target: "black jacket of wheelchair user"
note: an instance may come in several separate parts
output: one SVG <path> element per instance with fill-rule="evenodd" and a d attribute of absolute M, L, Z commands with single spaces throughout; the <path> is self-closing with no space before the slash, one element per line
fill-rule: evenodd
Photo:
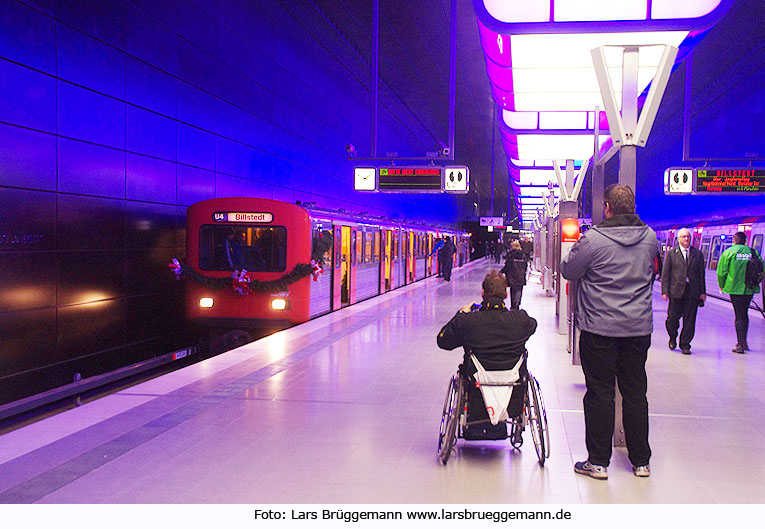
<path fill-rule="evenodd" d="M 465 348 L 464 366 L 470 366 L 469 372 L 462 374 L 467 375 L 475 373 L 475 368 L 468 358 L 472 351 L 486 370 L 510 370 L 524 353 L 526 341 L 536 331 L 537 321 L 528 315 L 525 310 L 508 310 L 501 299 L 490 299 L 483 302 L 479 310 L 465 313 L 459 312 L 443 327 L 437 337 L 437 344 L 441 349 L 452 350 L 461 346 Z"/>

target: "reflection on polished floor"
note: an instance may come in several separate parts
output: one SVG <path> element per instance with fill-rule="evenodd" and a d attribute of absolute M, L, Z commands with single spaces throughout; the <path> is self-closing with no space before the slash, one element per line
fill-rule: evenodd
<path fill-rule="evenodd" d="M 483 260 L 455 272 L 451 284 L 432 278 L 245 346 L 222 355 L 0 436 L 0 503 L 483 503 L 761 503 L 765 498 L 765 345 L 765 320 L 752 310 L 748 355 L 730 353 L 735 341 L 732 306 L 714 299 L 700 310 L 692 356 L 668 350 L 664 324 L 666 306 L 655 289 L 655 332 L 648 364 L 652 477 L 645 479 L 633 477 L 624 449 L 616 450 L 605 482 L 574 474 L 572 464 L 586 457 L 582 405 L 584 382 L 580 367 L 573 365 L 557 329 L 554 298 L 544 297 L 538 281 L 526 286 L 522 305 L 540 324 L 529 344 L 529 365 L 542 387 L 548 415 L 552 452 L 544 468 L 539 467 L 529 431 L 521 451 L 512 450 L 508 442 L 460 442 L 447 467 L 438 462 L 436 448 L 443 397 L 461 354 L 437 349 L 435 334 L 460 306 L 479 300 L 481 279 L 491 264 Z"/>

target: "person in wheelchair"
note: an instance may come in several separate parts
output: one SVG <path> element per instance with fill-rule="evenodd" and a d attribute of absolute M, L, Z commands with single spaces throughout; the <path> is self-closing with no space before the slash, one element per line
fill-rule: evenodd
<path fill-rule="evenodd" d="M 507 439 L 507 426 L 503 420 L 492 426 L 480 391 L 476 386 L 473 377 L 477 370 L 470 357 L 473 353 L 486 371 L 512 370 L 526 351 L 525 343 L 537 329 L 537 321 L 522 310 L 508 310 L 503 302 L 508 293 L 505 275 L 493 269 L 487 273 L 482 283 L 482 304 L 463 306 L 448 323 L 442 328 L 437 337 L 437 345 L 443 349 L 452 350 L 460 346 L 464 348 L 463 362 L 459 367 L 460 376 L 469 382 L 468 422 L 486 419 L 480 424 L 469 426 L 463 431 L 465 439 Z M 523 384 L 514 387 L 508 408 L 508 416 L 512 418 L 521 415 L 527 387 Z M 525 360 L 520 369 L 522 380 L 526 378 Z"/>

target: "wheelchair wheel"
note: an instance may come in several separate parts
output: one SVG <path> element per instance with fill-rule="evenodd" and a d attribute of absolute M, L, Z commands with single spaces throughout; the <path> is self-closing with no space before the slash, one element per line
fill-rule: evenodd
<path fill-rule="evenodd" d="M 450 382 L 443 409 L 439 433 L 438 450 L 439 457 L 444 465 L 447 463 L 457 439 L 457 428 L 463 405 L 463 386 L 461 377 L 458 375 L 454 375 Z"/>
<path fill-rule="evenodd" d="M 537 380 L 529 373 L 528 389 L 527 394 L 527 409 L 528 419 L 540 465 L 544 465 L 545 459 L 550 457 L 550 448 L 549 435 L 545 410 L 540 387 Z"/>

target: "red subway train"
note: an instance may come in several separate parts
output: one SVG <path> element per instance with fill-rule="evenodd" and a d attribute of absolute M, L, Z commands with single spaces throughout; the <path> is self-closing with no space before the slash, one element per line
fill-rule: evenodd
<path fill-rule="evenodd" d="M 452 266 L 458 267 L 469 261 L 469 234 L 394 220 L 365 216 L 258 198 L 218 198 L 197 203 L 189 207 L 187 214 L 186 260 L 171 266 L 186 280 L 186 311 L 189 318 L 205 326 L 233 329 L 251 329 L 267 327 L 284 327 L 302 322 L 428 277 L 437 273 L 437 256 L 433 250 L 439 237 L 449 235 L 457 247 Z"/>

